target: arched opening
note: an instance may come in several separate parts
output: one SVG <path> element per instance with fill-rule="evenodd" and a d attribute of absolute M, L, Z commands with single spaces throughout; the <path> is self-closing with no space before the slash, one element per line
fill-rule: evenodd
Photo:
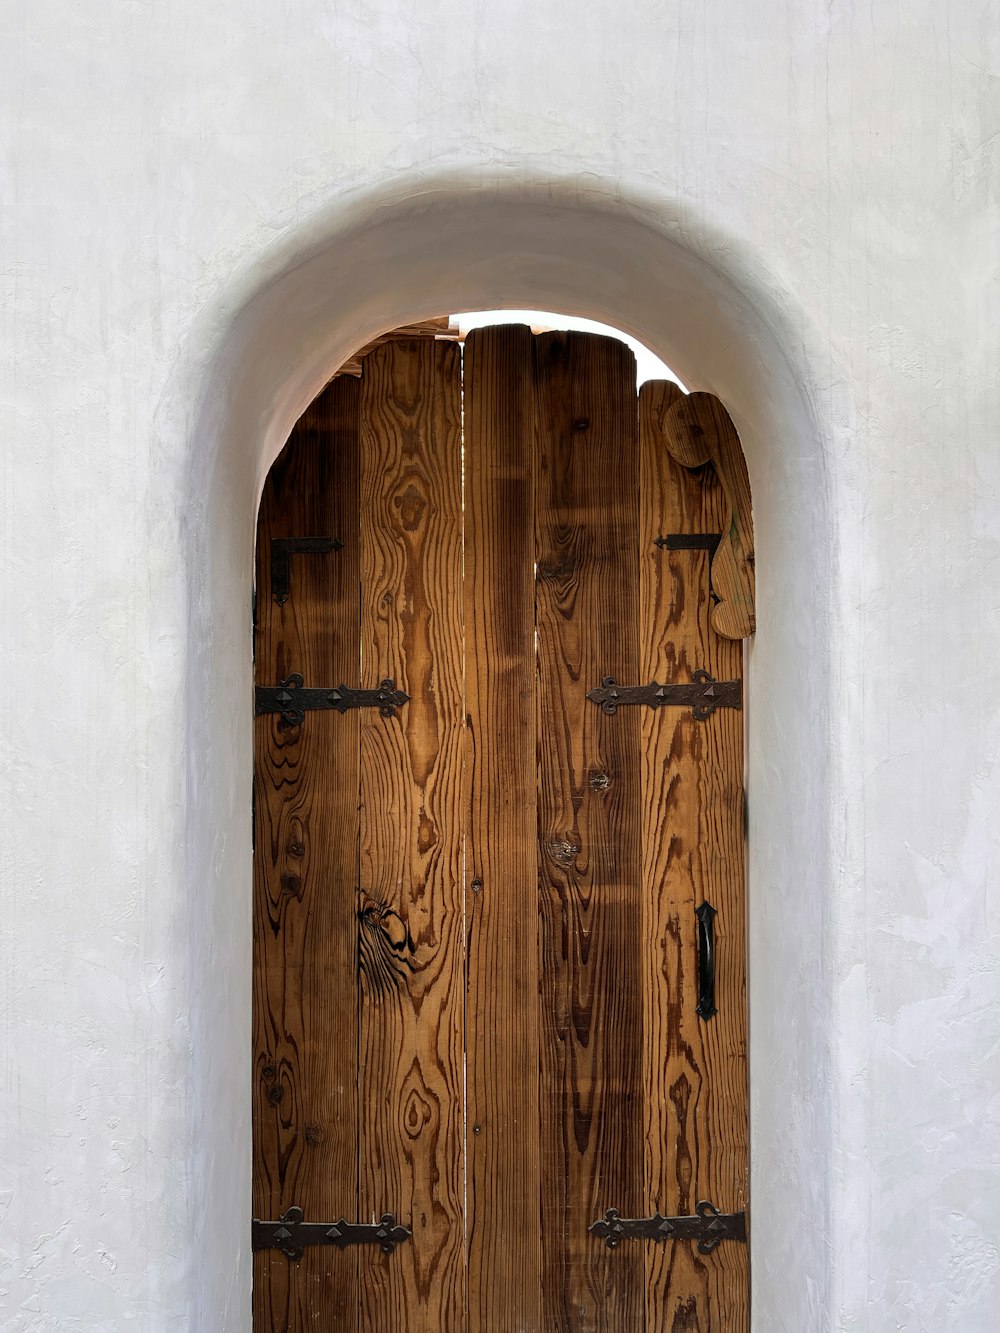
<path fill-rule="evenodd" d="M 250 689 L 249 616 L 254 513 L 263 477 L 295 420 L 340 359 L 380 330 L 447 310 L 508 306 L 569 310 L 634 332 L 694 387 L 718 393 L 739 427 L 750 465 L 758 527 L 757 562 L 761 591 L 748 706 L 750 787 L 750 985 L 754 1320 L 761 1329 L 820 1327 L 827 1300 L 825 1240 L 830 1178 L 829 998 L 824 985 L 826 892 L 830 877 L 826 807 L 830 525 L 826 469 L 793 355 L 803 332 L 784 328 L 765 278 L 731 241 L 681 218 L 660 200 L 623 201 L 591 185 L 512 187 L 455 182 L 346 205 L 251 277 L 199 382 L 201 409 L 194 428 L 186 548 L 190 605 L 188 859 L 193 894 L 189 933 L 195 1078 L 191 1106 L 194 1169 L 207 1186 L 196 1223 L 194 1311 L 205 1326 L 246 1328 L 249 1308 L 249 1171 L 246 1090 L 249 1079 L 249 853 Z"/>
<path fill-rule="evenodd" d="M 473 328 L 463 342 L 447 320 L 390 332 L 352 358 L 307 410 L 267 476 L 258 525 L 255 610 L 254 949 L 254 1329 L 266 1333 L 333 1324 L 434 1330 L 573 1329 L 749 1328 L 742 646 L 753 627 L 752 512 L 740 444 L 717 398 L 685 392 L 608 331 L 553 330 L 544 316 Z"/>

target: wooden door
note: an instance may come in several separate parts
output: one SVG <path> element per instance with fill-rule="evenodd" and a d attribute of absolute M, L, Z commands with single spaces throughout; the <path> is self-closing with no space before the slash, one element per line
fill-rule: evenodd
<path fill-rule="evenodd" d="M 664 446 L 665 421 L 681 391 L 648 383 L 637 398 L 632 354 L 615 340 L 506 327 L 470 333 L 463 356 L 454 342 L 394 339 L 365 358 L 362 378 L 338 377 L 305 414 L 267 478 L 257 544 L 254 970 L 254 1327 L 257 1332 L 510 1333 L 746 1330 L 748 1325 L 746 1081 L 741 645 L 711 629 L 710 551 L 730 517 L 713 467 L 682 468 Z"/>

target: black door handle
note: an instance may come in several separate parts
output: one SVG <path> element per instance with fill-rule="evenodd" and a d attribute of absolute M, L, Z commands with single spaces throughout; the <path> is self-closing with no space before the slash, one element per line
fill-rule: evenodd
<path fill-rule="evenodd" d="M 698 1002 L 696 1011 L 702 1019 L 707 1020 L 716 1014 L 717 1010 L 715 1002 L 715 953 L 714 922 L 717 912 L 708 902 L 703 902 L 695 911 L 698 922 Z"/>

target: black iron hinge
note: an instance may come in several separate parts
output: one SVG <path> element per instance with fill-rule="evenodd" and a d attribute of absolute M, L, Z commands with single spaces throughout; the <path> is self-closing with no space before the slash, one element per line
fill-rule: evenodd
<path fill-rule="evenodd" d="M 396 717 L 396 710 L 408 701 L 410 696 L 401 690 L 397 690 L 393 679 L 385 678 L 376 689 L 353 689 L 342 684 L 336 687 L 304 688 L 301 674 L 293 673 L 274 687 L 255 686 L 255 715 L 279 713 L 284 725 L 293 726 L 302 723 L 305 711 L 334 710 L 343 713 L 352 709 L 378 707 L 381 717 L 388 718 Z"/>
<path fill-rule="evenodd" d="M 676 533 L 659 536 L 654 540 L 654 545 L 661 549 L 672 551 L 689 550 L 704 550 L 708 552 L 710 561 L 714 556 L 722 537 L 722 533 Z"/>
<path fill-rule="evenodd" d="M 377 1244 L 385 1253 L 392 1253 L 396 1246 L 412 1236 L 410 1229 L 397 1223 L 393 1213 L 384 1213 L 378 1223 L 367 1224 L 347 1222 L 343 1217 L 336 1222 L 305 1222 L 303 1210 L 293 1205 L 276 1221 L 252 1220 L 251 1238 L 253 1251 L 277 1249 L 292 1260 L 300 1260 L 307 1246 L 335 1246 L 342 1248 L 350 1245 Z"/>
<path fill-rule="evenodd" d="M 317 536 L 274 538 L 271 543 L 271 595 L 277 603 L 282 604 L 287 600 L 290 593 L 291 565 L 291 555 L 296 554 L 325 554 L 343 549 L 343 543 L 337 538 Z"/>
<path fill-rule="evenodd" d="M 703 722 L 719 708 L 741 709 L 742 705 L 742 684 L 740 680 L 718 681 L 705 670 L 699 669 L 692 672 L 692 682 L 687 684 L 660 684 L 655 681 L 643 686 L 620 686 L 613 676 L 604 677 L 600 687 L 588 691 L 587 698 L 600 706 L 603 712 L 613 716 L 621 706 L 645 705 L 655 709 L 667 706 L 691 706 L 693 717 Z"/>
<path fill-rule="evenodd" d="M 609 1249 L 615 1249 L 626 1239 L 647 1239 L 659 1243 L 669 1240 L 697 1240 L 699 1253 L 710 1254 L 723 1239 L 746 1243 L 746 1213 L 723 1214 L 710 1202 L 702 1201 L 697 1204 L 696 1215 L 667 1217 L 657 1213 L 652 1217 L 632 1219 L 622 1217 L 617 1209 L 609 1208 L 603 1218 L 591 1224 L 587 1231 L 603 1241 Z"/>

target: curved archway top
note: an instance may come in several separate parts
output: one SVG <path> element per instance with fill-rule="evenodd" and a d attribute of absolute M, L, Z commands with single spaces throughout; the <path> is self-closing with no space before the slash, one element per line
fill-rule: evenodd
<path fill-rule="evenodd" d="M 203 402 L 228 403 L 242 451 L 253 437 L 256 490 L 295 420 L 333 371 L 355 348 L 387 329 L 452 310 L 509 307 L 553 309 L 609 323 L 642 340 L 693 388 L 709 389 L 725 401 L 747 449 L 752 473 L 780 436 L 794 430 L 798 458 L 818 436 L 810 409 L 809 367 L 801 362 L 814 340 L 803 310 L 743 244 L 670 198 L 621 192 L 617 184 L 591 179 L 546 180 L 445 176 L 434 182 L 408 176 L 376 192 L 347 195 L 320 212 L 246 274 L 228 315 L 220 311 L 213 323 L 226 329 L 212 362 Z"/>
<path fill-rule="evenodd" d="M 545 181 L 467 173 L 436 179 L 405 177 L 378 191 L 343 195 L 270 252 L 260 254 L 193 330 L 163 414 L 185 429 L 182 560 L 187 597 L 185 854 L 189 884 L 199 886 L 190 913 L 193 1048 L 200 1052 L 191 1102 L 191 1141 L 198 1145 L 197 1167 L 228 1183 L 211 1212 L 196 1217 L 213 1244 L 197 1247 L 198 1308 L 228 1309 L 233 1289 L 250 1292 L 246 1260 L 230 1280 L 231 1258 L 244 1243 L 232 1191 L 249 1198 L 249 1159 L 233 1126 L 245 1126 L 246 1051 L 218 1017 L 249 1001 L 249 932 L 247 843 L 251 739 L 249 610 L 255 505 L 268 468 L 304 408 L 349 353 L 384 330 L 451 310 L 502 307 L 548 309 L 597 319 L 634 335 L 670 365 L 693 390 L 717 394 L 729 411 L 744 446 L 753 489 L 758 587 L 747 754 L 754 795 L 750 808 L 750 1058 L 755 1328 L 819 1328 L 829 1292 L 828 1243 L 822 1225 L 802 1234 L 801 1216 L 828 1217 L 833 1204 L 832 1131 L 834 1113 L 827 983 L 828 898 L 837 853 L 830 818 L 834 772 L 843 761 L 829 734 L 836 524 L 833 427 L 814 418 L 812 402 L 830 403 L 831 359 L 802 308 L 755 252 L 676 201 L 593 179 Z M 788 977 L 795 977 L 796 1004 L 788 1006 Z"/>

